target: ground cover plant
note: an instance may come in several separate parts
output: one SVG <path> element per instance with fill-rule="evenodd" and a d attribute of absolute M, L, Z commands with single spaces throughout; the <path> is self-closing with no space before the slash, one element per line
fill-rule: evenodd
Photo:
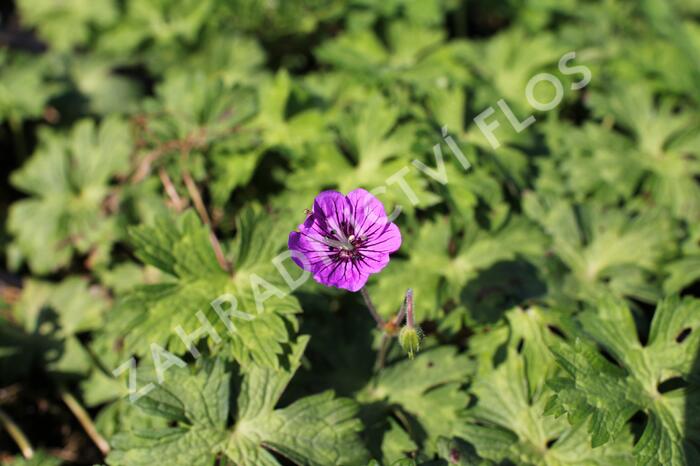
<path fill-rule="evenodd" d="M 0 5 L 0 459 L 2 465 L 365 465 L 664 465 L 700 465 L 700 4 L 695 0 L 391 0 L 380 2 L 361 0 L 13 0 Z"/>

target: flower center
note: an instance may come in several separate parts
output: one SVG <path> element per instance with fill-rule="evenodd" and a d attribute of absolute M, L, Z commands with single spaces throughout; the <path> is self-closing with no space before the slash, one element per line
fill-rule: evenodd
<path fill-rule="evenodd" d="M 329 247 L 329 251 L 335 251 L 335 256 L 336 260 L 340 259 L 345 260 L 352 260 L 361 258 L 362 254 L 360 253 L 359 248 L 362 244 L 365 238 L 357 236 L 349 232 L 345 238 L 337 239 L 337 231 L 333 230 L 326 236 L 326 240 Z"/>

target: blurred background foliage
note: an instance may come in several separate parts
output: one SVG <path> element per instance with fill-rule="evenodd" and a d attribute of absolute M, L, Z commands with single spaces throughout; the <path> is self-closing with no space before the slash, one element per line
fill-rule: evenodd
<path fill-rule="evenodd" d="M 16 0 L 0 5 L 0 349 L 0 419 L 14 419 L 34 447 L 34 458 L 25 461 L 12 437 L 0 432 L 0 461 L 4 464 L 348 464 L 700 465 L 700 373 L 696 360 L 700 339 L 700 7 L 698 0 L 317 0 Z M 220 343 L 203 334 L 198 347 L 205 357 L 194 362 L 173 330 L 179 324 L 190 332 L 199 326 L 197 310 L 216 321 L 210 302 L 223 293 L 234 293 L 242 310 L 256 307 L 247 281 L 254 272 L 282 289 L 285 285 L 271 262 L 320 190 L 378 189 L 389 212 L 399 205 L 403 245 L 384 272 L 369 281 L 369 291 L 385 319 L 395 314 L 407 287 L 415 289 L 417 319 L 426 331 L 425 350 L 411 362 L 392 344 L 384 370 L 372 370 L 381 341 L 357 296 L 308 282 L 291 295 L 269 299 L 264 312 Z M 139 374 L 153 373 L 153 342 L 191 363 L 137 407 L 126 400 L 128 373 L 114 378 L 111 373 L 133 354 L 139 357 Z M 565 88 L 563 103 L 548 112 L 536 112 L 524 97 L 527 80 L 541 71 L 559 76 Z M 563 75 L 556 67 L 561 56 L 570 51 L 593 73 L 587 88 L 570 91 L 577 75 Z M 472 119 L 492 105 L 501 147 L 494 150 Z M 413 168 L 414 159 L 435 168 L 434 145 L 442 147 L 448 183 L 442 184 Z M 502 98 L 521 120 L 532 113 L 538 121 L 517 133 L 496 104 Z M 445 136 L 452 136 L 472 165 L 465 171 L 451 155 Z M 391 177 L 400 172 L 416 197 L 414 203 Z M 545 85 L 535 95 L 549 101 Z"/>

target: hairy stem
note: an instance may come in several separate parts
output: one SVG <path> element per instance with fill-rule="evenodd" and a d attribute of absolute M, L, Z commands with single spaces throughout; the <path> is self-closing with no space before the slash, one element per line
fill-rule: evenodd
<path fill-rule="evenodd" d="M 413 290 L 409 288 L 406 293 L 405 303 L 406 315 L 406 321 L 407 327 L 412 328 L 415 326 L 413 308 Z"/>
<path fill-rule="evenodd" d="M 398 313 L 394 319 L 394 324 L 398 326 L 402 323 L 406 313 L 407 305 L 407 298 L 409 294 L 409 293 L 413 293 L 411 289 L 409 289 L 406 296 L 402 302 L 402 304 Z"/>
<path fill-rule="evenodd" d="M 60 388 L 60 395 L 62 399 L 77 419 L 87 434 L 103 454 L 106 455 L 110 452 L 110 447 L 108 443 L 97 430 L 89 415 L 71 393 L 64 388 Z"/>
<path fill-rule="evenodd" d="M 384 320 L 382 318 L 378 313 L 365 287 L 360 289 L 360 292 L 368 309 L 368 310 L 379 328 L 383 328 L 385 324 Z"/>
<path fill-rule="evenodd" d="M 12 438 L 18 446 L 22 454 L 26 459 L 30 459 L 33 457 L 34 451 L 29 441 L 23 432 L 15 422 L 10 417 L 5 411 L 0 408 L 0 423 Z"/>

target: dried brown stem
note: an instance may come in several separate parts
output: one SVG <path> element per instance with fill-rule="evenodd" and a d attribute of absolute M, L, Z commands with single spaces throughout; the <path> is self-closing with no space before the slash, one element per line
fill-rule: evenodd
<path fill-rule="evenodd" d="M 187 153 L 192 149 L 205 147 L 210 141 L 205 129 L 201 128 L 197 131 L 192 133 L 181 139 L 177 139 L 164 142 L 146 154 L 141 160 L 138 166 L 134 172 L 130 180 L 133 184 L 141 181 L 149 174 L 153 163 L 163 156 L 176 151 L 183 153 Z"/>
<path fill-rule="evenodd" d="M 103 454 L 106 455 L 109 453 L 110 449 L 109 443 L 102 436 L 97 430 L 89 415 L 85 410 L 70 392 L 64 388 L 60 388 L 60 394 L 62 399 L 77 419 L 87 434 Z"/>
<path fill-rule="evenodd" d="M 187 205 L 187 202 L 180 197 L 171 179 L 164 168 L 159 168 L 159 176 L 164 187 L 165 191 L 169 198 L 173 207 L 177 212 L 182 212 Z"/>
<path fill-rule="evenodd" d="M 198 188 L 188 171 L 183 170 L 182 175 L 183 180 L 187 188 L 188 192 L 201 219 L 204 224 L 211 226 L 211 220 Z"/>
<path fill-rule="evenodd" d="M 18 384 L 15 384 L 0 388 L 0 405 L 14 401 L 17 397 L 21 390 L 21 386 Z"/>
<path fill-rule="evenodd" d="M 26 459 L 30 459 L 33 457 L 34 451 L 29 441 L 24 433 L 9 415 L 4 410 L 0 409 L 0 423 L 19 447 L 22 454 Z"/>
<path fill-rule="evenodd" d="M 130 179 L 131 183 L 138 183 L 147 177 L 150 172 L 152 164 L 161 157 L 180 148 L 182 144 L 182 140 L 172 140 L 164 143 L 152 150 L 143 157 Z"/>
<path fill-rule="evenodd" d="M 217 260 L 224 271 L 225 270 L 228 274 L 233 271 L 232 265 L 226 260 L 223 250 L 217 237 L 214 232 L 212 223 L 199 191 L 194 181 L 190 175 L 186 170 L 183 170 L 182 176 L 188 191 L 190 197 L 203 223 L 209 226 L 210 238 Z"/>

